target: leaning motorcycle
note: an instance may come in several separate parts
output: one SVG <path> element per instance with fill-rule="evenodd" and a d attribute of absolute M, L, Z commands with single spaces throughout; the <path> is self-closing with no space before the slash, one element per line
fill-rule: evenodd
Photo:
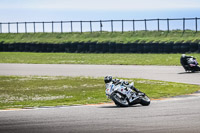
<path fill-rule="evenodd" d="M 196 71 L 200 71 L 200 68 L 197 61 L 195 60 L 197 59 L 190 57 L 192 58 L 188 58 L 187 61 L 187 65 L 185 65 L 183 66 L 186 72 L 188 71 L 195 72 Z"/>
<path fill-rule="evenodd" d="M 144 106 L 148 106 L 150 103 L 150 98 L 144 93 L 140 91 L 138 92 L 133 91 L 133 90 L 130 88 L 134 86 L 134 85 L 133 81 L 131 84 L 127 85 L 123 85 L 122 83 L 118 84 L 115 84 L 112 82 L 108 83 L 106 83 L 106 88 L 105 93 L 106 91 L 106 95 L 109 99 L 113 100 L 116 105 L 122 107 L 126 107 L 137 104 L 140 104 Z"/>

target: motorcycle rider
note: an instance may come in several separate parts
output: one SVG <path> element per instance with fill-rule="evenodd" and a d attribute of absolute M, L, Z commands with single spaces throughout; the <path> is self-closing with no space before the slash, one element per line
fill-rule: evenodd
<path fill-rule="evenodd" d="M 189 58 L 193 58 L 196 59 L 192 56 L 187 56 L 184 54 L 183 53 L 180 59 L 180 61 L 185 70 L 188 70 L 186 69 L 190 66 L 189 65 L 187 61 Z"/>
<path fill-rule="evenodd" d="M 186 56 L 185 54 L 181 54 L 183 55 L 181 56 L 180 61 L 185 70 L 186 70 L 191 67 L 189 66 L 188 62 L 188 59 L 192 58 L 196 60 L 197 59 L 192 56 Z M 200 72 L 200 68 L 197 63 L 197 67 L 199 70 Z"/>
<path fill-rule="evenodd" d="M 113 79 L 112 76 L 106 76 L 105 78 L 104 76 L 104 81 L 106 84 L 112 82 L 114 82 L 112 83 L 116 85 L 120 84 L 126 87 L 128 87 L 133 90 L 137 93 L 141 93 L 139 90 L 132 85 L 131 85 L 126 81 L 117 79 Z"/>

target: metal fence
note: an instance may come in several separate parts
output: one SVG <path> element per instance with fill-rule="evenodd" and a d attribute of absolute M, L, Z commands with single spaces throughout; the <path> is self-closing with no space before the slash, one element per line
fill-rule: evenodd
<path fill-rule="evenodd" d="M 156 19 L 128 20 L 110 20 L 88 21 L 62 21 L 40 22 L 0 22 L 0 33 L 35 33 L 40 32 L 47 33 L 61 32 L 59 33 L 70 32 L 81 32 L 79 33 L 88 32 L 101 32 L 106 31 L 113 32 L 117 31 L 122 33 L 128 31 L 138 31 L 142 30 L 147 31 L 163 31 L 178 30 L 182 30 L 183 32 L 186 30 L 191 30 L 196 32 L 200 30 L 199 27 L 200 23 L 199 20 L 200 18 L 195 17 L 197 18 L 182 18 L 168 19 L 170 18 L 164 19 Z"/>

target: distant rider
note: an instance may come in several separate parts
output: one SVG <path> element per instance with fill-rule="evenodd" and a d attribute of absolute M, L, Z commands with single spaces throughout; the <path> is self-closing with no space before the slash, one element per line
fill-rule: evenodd
<path fill-rule="evenodd" d="M 196 59 L 192 56 L 187 56 L 184 54 L 183 53 L 180 59 L 180 61 L 182 65 L 184 68 L 184 69 L 188 69 L 186 68 L 190 66 L 189 65 L 188 62 L 187 62 L 189 58 L 191 58 Z"/>
<path fill-rule="evenodd" d="M 120 84 L 126 87 L 128 87 L 133 90 L 137 93 L 141 93 L 139 90 L 132 85 L 130 85 L 127 81 L 116 79 L 112 79 L 112 76 L 106 76 L 105 78 L 104 76 L 104 81 L 106 84 L 111 82 L 116 85 Z"/>

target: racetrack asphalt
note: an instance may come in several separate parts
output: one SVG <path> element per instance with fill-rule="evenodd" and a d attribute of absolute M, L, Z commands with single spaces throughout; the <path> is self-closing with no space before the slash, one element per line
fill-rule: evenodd
<path fill-rule="evenodd" d="M 190 96 L 182 98 L 181 97 L 158 101 L 152 101 L 151 106 L 142 106 L 138 105 L 125 108 L 116 107 L 114 104 L 98 105 L 92 105 L 74 106 L 64 107 L 44 108 L 30 109 L 14 111 L 0 111 L 0 133 L 21 133 L 25 132 L 36 133 L 199 133 L 200 131 L 200 95 L 198 94 L 196 95 Z"/>
<path fill-rule="evenodd" d="M 158 80 L 187 83 L 192 84 L 199 84 L 200 86 L 200 72 L 192 73 L 186 73 L 182 67 L 180 66 L 153 66 L 131 65 L 88 65 L 66 64 L 0 64 L 0 75 L 26 75 L 59 76 L 84 76 L 99 77 L 103 77 L 107 75 L 111 75 L 114 77 L 135 78 L 140 78 Z"/>
<path fill-rule="evenodd" d="M 106 132 L 111 133 L 120 133 L 122 132 L 139 133 L 200 133 L 200 93 L 196 93 L 194 94 L 162 100 L 153 100 L 149 106 L 142 106 L 138 105 L 125 108 L 121 108 L 117 107 L 113 104 L 97 105 L 69 106 L 63 107 L 44 107 L 33 109 L 11 110 L 0 110 L 0 133 L 19 133 L 24 132 L 41 133 L 55 133 L 53 132 L 62 133 L 102 133 Z M 59 76 L 82 76 L 103 77 L 106 75 L 112 75 L 115 77 L 136 78 L 140 78 L 160 80 L 195 84 L 199 84 L 200 73 L 185 73 L 183 68 L 179 66 L 134 66 L 130 65 L 126 66 L 118 65 L 78 65 L 34 64 L 0 64 L 0 75 L 36 75 Z"/>

